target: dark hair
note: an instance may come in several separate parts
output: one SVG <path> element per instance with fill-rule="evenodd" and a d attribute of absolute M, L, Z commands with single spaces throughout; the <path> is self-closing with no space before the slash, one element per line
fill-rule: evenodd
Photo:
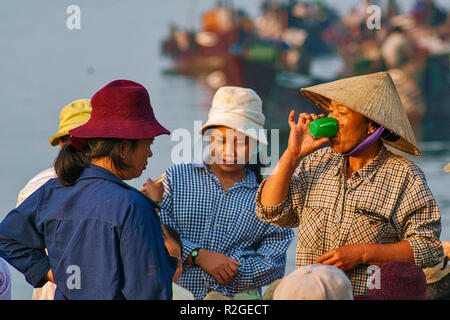
<path fill-rule="evenodd" d="M 62 142 L 64 144 L 68 142 L 70 137 L 70 135 L 65 135 L 60 137 L 58 142 Z"/>
<path fill-rule="evenodd" d="M 244 167 L 253 172 L 256 178 L 258 184 L 259 184 L 263 181 L 263 177 L 261 173 L 261 169 L 264 167 L 267 167 L 261 162 L 259 153 L 258 151 L 257 158 L 257 162 L 258 163 L 254 164 L 247 163 Z"/>
<path fill-rule="evenodd" d="M 393 133 L 389 130 L 386 127 L 385 129 L 381 135 L 381 139 L 382 138 L 387 141 L 392 142 L 394 142 L 400 139 L 400 137 Z M 381 125 L 373 121 L 369 120 L 370 121 L 372 122 L 373 126 L 377 128 L 378 129 Z"/>
<path fill-rule="evenodd" d="M 122 143 L 128 141 L 125 139 L 107 138 L 95 138 L 91 139 L 86 139 L 86 146 L 84 152 L 77 151 L 70 141 L 63 146 L 54 162 L 54 167 L 59 180 L 64 186 L 72 186 L 92 159 L 104 158 L 105 157 L 110 158 L 113 164 L 114 168 L 120 171 L 130 167 L 124 162 L 120 156 L 120 151 Z M 135 150 L 138 144 L 138 140 L 130 140 L 132 150 Z"/>
<path fill-rule="evenodd" d="M 181 251 L 181 255 L 182 255 L 183 249 L 182 241 L 180 236 L 178 232 L 172 227 L 166 224 L 162 224 L 162 230 L 163 238 L 166 239 L 169 237 L 175 240 L 175 241 L 180 247 Z"/>

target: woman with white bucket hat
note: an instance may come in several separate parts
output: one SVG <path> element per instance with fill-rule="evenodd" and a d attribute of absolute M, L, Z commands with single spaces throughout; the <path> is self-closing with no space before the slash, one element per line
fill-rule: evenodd
<path fill-rule="evenodd" d="M 256 217 L 254 200 L 260 179 L 258 163 L 250 164 L 250 159 L 255 153 L 259 144 L 267 145 L 267 139 L 263 130 L 265 118 L 262 112 L 262 102 L 258 95 L 251 89 L 236 87 L 223 87 L 218 89 L 214 97 L 207 121 L 201 130 L 202 135 L 209 137 L 209 151 L 202 163 L 176 164 L 167 169 L 164 181 L 164 195 L 161 205 L 161 221 L 179 231 L 183 245 L 183 254 L 184 270 L 178 284 L 192 291 L 196 299 L 203 299 L 209 292 L 214 291 L 238 299 L 260 299 L 260 288 L 283 276 L 286 262 L 286 253 L 294 233 L 288 229 L 283 229 L 262 221 Z"/>

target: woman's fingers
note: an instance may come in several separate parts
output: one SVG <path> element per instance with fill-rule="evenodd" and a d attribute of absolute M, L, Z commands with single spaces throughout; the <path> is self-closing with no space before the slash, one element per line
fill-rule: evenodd
<path fill-rule="evenodd" d="M 228 257 L 231 262 L 238 267 L 242 265 L 236 260 L 230 257 Z"/>
<path fill-rule="evenodd" d="M 325 253 L 317 260 L 318 263 L 322 263 L 328 260 L 333 258 L 334 256 L 334 251 L 330 251 Z"/>
<path fill-rule="evenodd" d="M 298 124 L 302 124 L 306 123 L 306 122 L 310 117 L 310 115 L 306 113 L 301 113 L 298 120 Z"/>
<path fill-rule="evenodd" d="M 314 113 L 310 114 L 306 113 L 301 113 L 298 118 L 298 122 L 295 122 L 295 114 L 296 114 L 295 110 L 292 110 L 289 115 L 289 119 L 288 122 L 290 127 L 292 128 L 296 126 L 303 125 L 305 124 L 308 125 L 313 121 L 319 118 L 325 117 L 325 114 L 318 115 Z"/>
<path fill-rule="evenodd" d="M 319 139 L 314 141 L 314 147 L 317 148 L 326 143 L 330 141 L 331 140 L 327 137 L 323 137 Z"/>
<path fill-rule="evenodd" d="M 219 271 L 215 273 L 214 276 L 214 277 L 220 284 L 225 285 L 226 283 L 226 282 L 222 275 L 220 271 Z"/>
<path fill-rule="evenodd" d="M 319 116 L 313 113 L 312 115 L 311 113 L 311 117 L 314 121 L 315 120 L 319 118 Z"/>
<path fill-rule="evenodd" d="M 295 118 L 295 110 L 292 110 L 289 115 L 288 121 L 289 125 L 291 128 L 296 125 Z"/>

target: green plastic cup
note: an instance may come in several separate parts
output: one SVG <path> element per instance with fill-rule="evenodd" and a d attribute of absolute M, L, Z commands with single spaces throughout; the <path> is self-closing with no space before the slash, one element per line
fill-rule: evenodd
<path fill-rule="evenodd" d="M 329 117 L 323 117 L 325 118 L 320 118 L 315 120 L 311 122 L 309 126 L 310 134 L 315 137 L 332 137 L 336 135 L 338 131 L 338 123 L 336 119 Z"/>

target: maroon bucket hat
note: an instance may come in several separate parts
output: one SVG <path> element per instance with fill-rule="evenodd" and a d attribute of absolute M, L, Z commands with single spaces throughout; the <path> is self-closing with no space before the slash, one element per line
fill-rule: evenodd
<path fill-rule="evenodd" d="M 156 119 L 152 108 L 147 90 L 141 84 L 128 80 L 115 80 L 98 91 L 91 99 L 92 113 L 89 121 L 85 124 L 69 131 L 69 133 L 79 141 L 88 138 L 106 138 L 135 139 L 149 139 L 164 134 L 171 134 Z"/>
<path fill-rule="evenodd" d="M 366 295 L 358 295 L 354 296 L 354 300 L 427 300 L 427 289 L 426 276 L 420 267 L 408 261 L 392 261 L 380 267 L 379 271 L 380 281 L 380 288 L 378 289 L 374 288 L 369 290 Z"/>

